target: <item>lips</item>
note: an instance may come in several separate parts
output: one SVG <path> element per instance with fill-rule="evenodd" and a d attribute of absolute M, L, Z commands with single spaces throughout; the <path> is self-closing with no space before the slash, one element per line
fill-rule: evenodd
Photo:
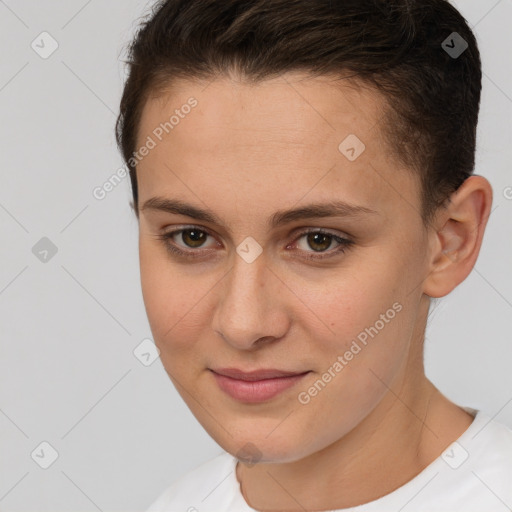
<path fill-rule="evenodd" d="M 300 372 L 289 371 L 274 369 L 265 369 L 250 371 L 244 371 L 234 368 L 219 368 L 211 371 L 220 389 L 236 400 L 248 403 L 256 403 L 266 401 L 297 384 L 310 371 Z"/>
<path fill-rule="evenodd" d="M 235 368 L 221 368 L 213 370 L 215 373 L 239 380 L 250 381 L 254 381 L 292 376 L 306 373 L 306 371 L 301 372 L 287 371 L 275 369 L 265 369 L 249 371 L 245 372 Z"/>

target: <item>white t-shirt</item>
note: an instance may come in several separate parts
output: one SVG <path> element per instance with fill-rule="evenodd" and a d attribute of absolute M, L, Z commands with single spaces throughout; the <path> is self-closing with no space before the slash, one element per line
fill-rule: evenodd
<path fill-rule="evenodd" d="M 378 499 L 359 506 L 337 510 L 347 512 L 510 512 L 512 508 L 512 430 L 506 426 L 493 420 L 480 411 L 464 408 L 476 418 L 469 427 L 444 453 L 410 481 L 394 491 Z M 223 452 L 178 479 L 152 505 L 146 512 L 255 512 L 244 499 L 236 475 L 236 458 L 227 452 Z"/>

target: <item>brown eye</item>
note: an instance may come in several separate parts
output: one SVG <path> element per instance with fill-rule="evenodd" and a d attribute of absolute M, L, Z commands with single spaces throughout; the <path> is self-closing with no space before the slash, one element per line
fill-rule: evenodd
<path fill-rule="evenodd" d="M 336 234 L 327 232 L 320 229 L 314 229 L 302 233 L 298 238 L 294 244 L 305 259 L 314 260 L 319 260 L 342 255 L 350 247 L 355 243 L 350 239 L 338 236 Z"/>
<path fill-rule="evenodd" d="M 323 233 L 316 232 L 318 233 L 309 233 L 307 236 L 307 243 L 314 251 L 319 252 L 329 249 L 332 242 L 333 236 Z"/>
<path fill-rule="evenodd" d="M 162 241 L 165 247 L 171 255 L 175 257 L 192 259 L 196 258 L 200 259 L 204 259 L 207 253 L 211 254 L 211 249 L 222 247 L 220 243 L 215 240 L 215 237 L 206 230 L 192 226 L 174 230 L 174 231 L 163 233 L 156 235 L 157 239 Z M 210 239 L 210 245 L 208 245 L 208 239 Z"/>
<path fill-rule="evenodd" d="M 187 229 L 182 231 L 181 236 L 183 243 L 187 246 L 194 248 L 200 247 L 204 242 L 208 234 L 202 231 L 195 229 Z"/>

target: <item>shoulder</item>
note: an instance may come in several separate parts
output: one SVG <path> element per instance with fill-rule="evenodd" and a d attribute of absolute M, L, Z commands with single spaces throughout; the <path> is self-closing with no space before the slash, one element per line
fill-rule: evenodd
<path fill-rule="evenodd" d="M 439 502 L 439 496 L 443 496 L 445 510 L 447 504 L 449 510 L 463 510 L 468 512 L 485 510 L 489 512 L 501 511 L 505 503 L 512 504 L 512 441 L 512 429 L 482 412 L 478 411 L 472 424 L 464 434 L 445 451 L 438 461 L 439 474 L 436 479 L 438 484 L 432 486 L 433 496 Z"/>
<path fill-rule="evenodd" d="M 490 417 L 481 411 L 470 409 L 474 419 L 470 427 L 434 461 L 414 478 L 393 492 L 373 502 L 350 509 L 359 512 L 377 512 L 406 509 L 418 512 L 500 512 L 505 511 L 504 504 L 512 505 L 512 429 Z"/>
<path fill-rule="evenodd" d="M 474 463 L 469 465 L 476 476 L 479 476 L 478 471 L 482 474 L 500 480 L 499 476 L 506 476 L 507 483 L 512 481 L 512 429 L 508 426 L 495 420 L 482 412 L 479 411 L 472 426 L 461 439 L 461 445 L 467 447 L 467 460 Z"/>
<path fill-rule="evenodd" d="M 483 412 L 479 410 L 473 423 L 466 433 L 460 439 L 472 450 L 479 460 L 490 463 L 494 466 L 503 466 L 512 471 L 512 429 L 508 426 L 497 421 Z"/>
<path fill-rule="evenodd" d="M 235 470 L 236 460 L 231 454 L 224 452 L 219 455 L 208 460 L 182 476 L 169 486 L 145 512 L 167 512 L 178 510 L 185 512 L 191 512 L 211 510 L 221 511 L 232 501 L 238 483 Z"/>

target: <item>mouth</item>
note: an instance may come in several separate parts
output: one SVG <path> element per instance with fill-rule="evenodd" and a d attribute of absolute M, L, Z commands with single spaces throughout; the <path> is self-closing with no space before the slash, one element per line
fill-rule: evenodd
<path fill-rule="evenodd" d="M 264 369 L 245 372 L 241 370 L 233 368 L 222 368 L 220 369 L 210 369 L 220 389 L 234 399 L 246 403 L 260 403 L 271 399 L 300 382 L 310 371 L 298 372 L 273 369 Z"/>

